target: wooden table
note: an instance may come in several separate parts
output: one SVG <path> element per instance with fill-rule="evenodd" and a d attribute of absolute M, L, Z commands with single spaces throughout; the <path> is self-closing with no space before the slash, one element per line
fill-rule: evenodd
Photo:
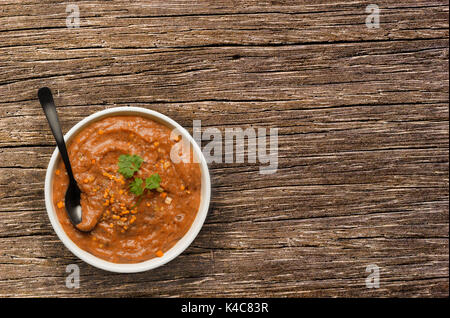
<path fill-rule="evenodd" d="M 326 296 L 374 297 L 449 296 L 449 144 L 448 1 L 422 0 L 334 1 L 240 0 L 193 1 L 179 0 L 125 1 L 74 1 L 80 12 L 79 28 L 66 27 L 66 7 L 70 2 L 0 0 L 0 296 L 266 296 L 285 297 Z M 279 167 L 274 175 L 259 174 L 259 163 L 210 163 L 213 188 L 211 209 L 200 235 L 184 253 L 164 267 L 140 274 L 112 274 L 82 263 L 63 246 L 50 225 L 44 205 L 44 176 L 55 143 L 36 97 L 38 87 L 49 86 L 54 91 L 64 132 L 91 113 L 116 106 L 140 106 L 167 114 L 191 131 L 194 120 L 201 120 L 203 129 L 214 127 L 223 132 L 225 128 L 279 128 Z M 80 289 L 68 289 L 65 284 L 67 264 L 80 265 Z M 380 28 L 366 27 L 366 7 L 374 2 L 380 9 Z M 379 288 L 366 288 L 367 265 L 378 265 L 380 277 Z"/>

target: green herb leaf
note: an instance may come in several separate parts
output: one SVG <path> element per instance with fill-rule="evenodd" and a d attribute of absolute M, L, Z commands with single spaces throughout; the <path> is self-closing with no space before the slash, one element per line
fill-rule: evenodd
<path fill-rule="evenodd" d="M 158 173 L 156 173 L 150 176 L 151 177 L 146 178 L 145 183 L 145 189 L 149 189 L 150 190 L 158 188 L 160 186 L 161 178 Z"/>
<path fill-rule="evenodd" d="M 130 183 L 129 188 L 130 192 L 131 192 L 136 195 L 139 196 L 143 194 L 144 190 L 142 187 L 143 181 L 141 178 L 136 178 Z"/>
<path fill-rule="evenodd" d="M 129 188 L 130 192 L 138 196 L 142 195 L 146 189 L 151 190 L 160 188 L 161 177 L 159 176 L 160 175 L 156 173 L 145 179 L 145 185 L 143 186 L 144 181 L 140 178 L 136 178 L 129 184 Z"/>
<path fill-rule="evenodd" d="M 130 155 L 126 154 L 128 155 L 123 155 L 119 156 L 119 160 L 118 165 L 119 167 L 118 172 L 122 174 L 125 178 L 131 178 L 134 174 L 134 173 L 138 171 L 143 162 L 143 158 L 137 155 Z"/>

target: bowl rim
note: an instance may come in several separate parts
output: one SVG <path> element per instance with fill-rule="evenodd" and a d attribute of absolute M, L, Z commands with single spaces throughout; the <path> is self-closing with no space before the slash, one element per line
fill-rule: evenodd
<path fill-rule="evenodd" d="M 54 171 L 59 158 L 59 149 L 55 147 L 47 168 L 46 173 L 44 190 L 45 202 L 48 217 L 53 228 L 59 238 L 66 247 L 76 256 L 85 262 L 100 269 L 112 272 L 121 273 L 136 273 L 154 269 L 167 263 L 174 259 L 189 247 L 200 231 L 207 216 L 210 204 L 211 188 L 209 169 L 204 156 L 200 148 L 188 131 L 175 121 L 169 117 L 159 112 L 141 107 L 129 106 L 123 106 L 119 107 L 115 107 L 96 112 L 86 117 L 72 127 L 64 136 L 65 141 L 67 142 L 87 125 L 104 117 L 108 117 L 116 115 L 140 115 L 164 124 L 170 128 L 177 129 L 180 134 L 190 142 L 199 162 L 201 172 L 202 184 L 200 205 L 195 218 L 189 229 L 182 238 L 161 257 L 157 257 L 152 259 L 137 263 L 113 263 L 100 258 L 78 247 L 68 236 L 63 229 L 60 223 L 53 205 L 52 190 Z"/>

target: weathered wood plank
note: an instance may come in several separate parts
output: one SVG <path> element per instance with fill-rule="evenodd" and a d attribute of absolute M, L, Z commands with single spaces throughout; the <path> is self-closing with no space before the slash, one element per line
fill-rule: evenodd
<path fill-rule="evenodd" d="M 322 45 L 304 46 L 236 48 L 232 47 L 187 49 L 182 51 L 164 52 L 156 55 L 150 54 L 68 60 L 59 60 L 42 63 L 36 61 L 30 69 L 30 63 L 17 62 L 5 68 L 6 76 L 0 89 L 5 95 L 13 90 L 17 93 L 1 103 L 11 103 L 35 100 L 35 88 L 44 83 L 52 86 L 71 101 L 62 100 L 61 105 L 68 105 L 142 102 L 174 102 L 212 100 L 245 101 L 285 101 L 302 100 L 316 106 L 335 100 L 332 105 L 340 104 L 395 103 L 421 101 L 446 102 L 448 90 L 448 59 L 448 39 L 434 40 L 372 43 L 344 44 L 323 47 Z M 33 50 L 34 60 L 43 58 L 39 51 Z M 219 91 L 214 86 L 218 80 L 221 84 Z M 236 54 L 242 57 L 236 60 L 231 59 Z M 66 90 L 69 83 L 72 90 Z M 311 51 L 320 52 L 312 55 Z"/>
<path fill-rule="evenodd" d="M 183 47 L 217 45 L 265 45 L 320 42 L 353 41 L 430 38 L 441 38 L 448 34 L 448 4 L 444 1 L 398 1 L 377 1 L 382 11 L 382 30 L 375 31 L 365 27 L 367 1 L 360 1 L 329 3 L 325 1 L 279 1 L 242 1 L 245 5 L 236 5 L 235 1 L 227 1 L 199 4 L 182 1 L 159 1 L 144 4 L 139 2 L 119 1 L 106 5 L 102 2 L 80 3 L 80 30 L 66 29 L 66 3 L 53 2 L 18 6 L 13 3 L 4 6 L 0 21 L 2 25 L 13 26 L 0 28 L 0 32 L 5 32 L 3 45 L 8 47 L 33 45 L 50 48 L 55 47 L 67 49 L 85 47 L 97 48 L 102 47 L 137 48 L 144 47 Z M 49 41 L 45 36 L 50 36 L 55 40 Z"/>
<path fill-rule="evenodd" d="M 114 296 L 182 296 L 371 297 L 446 297 L 449 289 L 449 209 L 449 150 L 448 1 L 379 0 L 381 29 L 365 28 L 367 1 L 343 1 L 227 0 L 190 2 L 185 0 L 121 1 L 80 1 L 81 28 L 66 29 L 66 4 L 59 1 L 0 0 L 0 296 Z M 43 192 L 45 170 L 55 145 L 36 98 L 37 88 L 45 85 L 53 88 L 64 132 L 93 112 L 116 106 L 138 106 L 157 110 L 173 118 L 191 131 L 193 120 L 202 120 L 202 128 L 279 128 L 279 163 L 276 175 L 259 175 L 259 164 L 210 164 L 213 188 L 211 209 L 202 231 L 186 252 L 167 265 L 149 272 L 131 275 L 115 275 L 95 269 L 74 257 L 57 238 L 46 216 Z M 76 290 L 65 288 L 66 265 L 76 263 L 81 268 L 81 288 Z M 366 265 L 377 264 L 381 271 L 380 289 L 366 289 Z"/>

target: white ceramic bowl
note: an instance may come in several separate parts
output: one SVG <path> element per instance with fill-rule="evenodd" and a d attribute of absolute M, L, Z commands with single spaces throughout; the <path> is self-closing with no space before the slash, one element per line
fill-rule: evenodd
<path fill-rule="evenodd" d="M 170 261 L 183 252 L 192 242 L 199 232 L 206 218 L 210 202 L 211 188 L 209 170 L 205 159 L 200 148 L 188 132 L 180 125 L 170 118 L 158 112 L 138 107 L 117 107 L 104 110 L 93 114 L 84 119 L 71 128 L 65 136 L 66 143 L 87 125 L 102 118 L 117 115 L 137 115 L 149 118 L 165 125 L 172 129 L 176 128 L 181 135 L 192 144 L 193 151 L 200 164 L 202 178 L 201 183 L 201 202 L 195 219 L 187 233 L 169 250 L 161 257 L 154 258 L 143 262 L 131 264 L 119 264 L 106 261 L 95 256 L 79 248 L 67 235 L 60 224 L 53 205 L 52 192 L 52 187 L 54 172 L 57 163 L 60 158 L 58 148 L 55 149 L 49 163 L 46 174 L 45 185 L 45 201 L 46 207 L 50 221 L 56 233 L 65 246 L 74 254 L 87 263 L 98 268 L 113 272 L 126 273 L 141 272 L 156 268 Z"/>

